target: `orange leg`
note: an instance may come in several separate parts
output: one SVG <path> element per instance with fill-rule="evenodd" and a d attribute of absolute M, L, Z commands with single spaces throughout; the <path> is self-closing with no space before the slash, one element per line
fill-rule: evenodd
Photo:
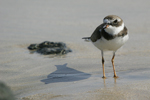
<path fill-rule="evenodd" d="M 112 61 L 113 68 L 114 74 L 114 78 L 118 78 L 117 74 L 116 73 L 114 63 L 115 53 L 114 53 L 111 61 Z"/>

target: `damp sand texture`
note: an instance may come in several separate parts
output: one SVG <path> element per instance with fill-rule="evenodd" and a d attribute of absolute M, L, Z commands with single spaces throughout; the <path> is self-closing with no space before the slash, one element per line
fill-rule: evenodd
<path fill-rule="evenodd" d="M 18 100 L 39 100 L 49 100 L 49 98 L 53 100 L 98 100 L 100 99 L 105 100 L 111 98 L 115 100 L 142 100 L 140 99 L 149 100 L 150 90 L 150 65 L 150 41 L 149 37 L 150 31 L 149 24 L 150 26 L 149 16 L 150 0 L 137 0 L 136 2 L 132 3 L 128 0 L 120 2 L 119 0 L 115 1 L 109 1 L 87 0 L 86 2 L 81 0 L 71 1 L 67 0 L 59 1 L 44 1 L 38 0 L 34 1 L 12 0 L 14 1 L 3 0 L 0 4 L 0 8 L 1 16 L 0 21 L 1 25 L 0 30 L 0 80 L 6 83 L 11 89 Z M 129 31 L 129 41 L 121 48 L 116 52 L 115 63 L 116 72 L 119 77 L 115 80 L 113 77 L 113 72 L 111 62 L 112 53 L 110 52 L 105 53 L 105 68 L 107 79 L 103 80 L 102 78 L 101 53 L 98 49 L 94 47 L 92 43 L 83 41 L 81 37 L 90 36 L 95 29 L 102 21 L 104 17 L 111 14 L 117 15 L 122 18 Z M 40 43 L 46 40 L 58 42 L 63 42 L 74 51 L 66 55 L 53 57 L 45 56 L 35 53 L 31 55 L 27 48 L 32 43 Z"/>

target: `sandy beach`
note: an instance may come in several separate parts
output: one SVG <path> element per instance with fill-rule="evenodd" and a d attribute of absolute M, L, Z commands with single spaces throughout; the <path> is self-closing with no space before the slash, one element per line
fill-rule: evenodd
<path fill-rule="evenodd" d="M 150 38 L 149 40 L 150 32 L 149 24 L 150 25 L 149 17 L 150 7 L 150 0 L 137 0 L 132 2 L 129 0 L 123 1 L 117 0 L 113 1 L 109 0 L 105 1 L 93 0 L 85 0 L 87 1 L 79 0 L 74 1 L 66 0 L 61 1 L 59 0 L 51 1 L 45 0 L 46 1 L 36 0 L 1 0 L 0 3 L 0 74 L 0 80 L 6 83 L 12 90 L 17 100 L 150 100 Z M 82 37 L 90 36 L 97 26 L 102 23 L 104 17 L 111 14 L 117 15 L 122 18 L 129 31 L 129 41 L 121 48 L 116 52 L 115 64 L 117 75 L 120 77 L 116 79 L 113 78 L 113 69 L 111 63 L 112 52 L 105 52 L 105 63 L 106 79 L 101 78 L 103 73 L 101 65 L 101 52 L 89 42 L 85 42 Z M 40 43 L 46 41 L 62 42 L 66 43 L 68 47 L 72 49 L 72 52 L 62 56 L 46 56 L 35 53 L 31 54 L 27 48 L 31 43 Z"/>

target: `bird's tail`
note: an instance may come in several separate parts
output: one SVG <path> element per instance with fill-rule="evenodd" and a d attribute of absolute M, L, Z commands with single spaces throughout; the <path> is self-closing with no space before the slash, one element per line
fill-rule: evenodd
<path fill-rule="evenodd" d="M 90 42 L 91 41 L 90 37 L 85 37 L 81 38 L 83 39 L 87 42 Z"/>

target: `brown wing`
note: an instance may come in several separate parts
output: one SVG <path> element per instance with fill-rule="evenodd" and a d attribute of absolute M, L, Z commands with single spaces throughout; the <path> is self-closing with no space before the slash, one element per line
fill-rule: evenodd
<path fill-rule="evenodd" d="M 92 42 L 96 42 L 97 40 L 101 38 L 102 35 L 100 29 L 102 30 L 104 26 L 104 24 L 102 24 L 98 26 L 92 34 L 91 37 L 90 37 Z"/>

